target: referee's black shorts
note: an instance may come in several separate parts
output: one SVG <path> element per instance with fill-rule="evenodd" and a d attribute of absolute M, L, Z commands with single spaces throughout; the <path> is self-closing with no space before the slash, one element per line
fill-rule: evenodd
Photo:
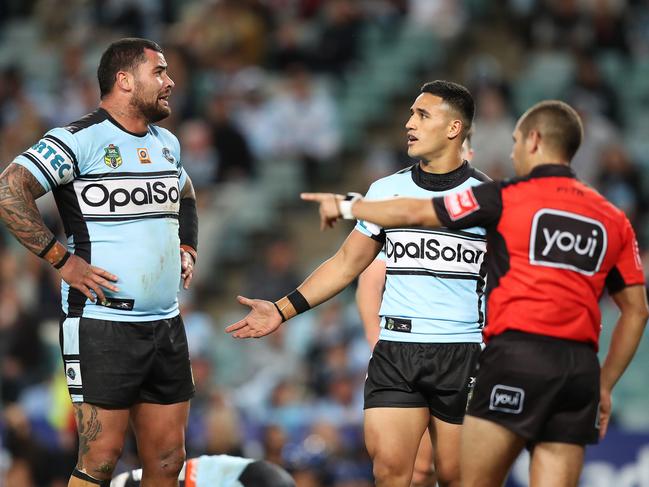
<path fill-rule="evenodd" d="M 515 331 L 507 331 L 502 334 L 492 338 L 480 357 L 475 387 L 468 409 L 469 415 L 492 421 L 505 427 L 532 443 L 547 442 L 573 443 L 583 445 L 597 442 L 599 430 L 598 419 L 600 368 L 596 353 L 590 344 Z"/>
<path fill-rule="evenodd" d="M 194 394 L 194 386 L 184 325 L 180 315 L 167 319 L 142 322 L 122 322 L 83 318 L 71 318 L 63 315 L 60 324 L 60 342 L 68 388 L 73 403 L 89 403 L 108 408 L 127 408 L 138 402 L 162 404 L 172 404 L 189 400 Z"/>
<path fill-rule="evenodd" d="M 364 388 L 365 409 L 381 407 L 402 408 L 425 407 L 429 409 L 432 415 L 446 422 L 461 425 L 465 414 L 468 396 L 471 389 L 480 347 L 478 343 L 411 343 L 380 340 L 375 346 L 368 368 L 368 374 Z"/>

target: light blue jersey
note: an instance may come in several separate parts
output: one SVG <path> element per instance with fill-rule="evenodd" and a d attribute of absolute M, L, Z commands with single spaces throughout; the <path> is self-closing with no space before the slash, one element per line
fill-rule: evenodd
<path fill-rule="evenodd" d="M 484 307 L 486 232 L 484 228 L 476 227 L 460 231 L 443 228 L 401 228 L 383 229 L 371 223 L 359 221 L 355 229 L 370 237 L 385 242 L 383 252 L 386 265 L 386 283 L 380 310 L 381 322 L 380 340 L 421 343 L 478 343 L 482 342 L 481 331 L 484 324 Z M 418 164 L 372 183 L 366 195 L 366 199 L 383 199 L 398 196 L 429 198 L 450 193 L 487 181 L 487 177 L 465 162 L 461 167 L 447 175 L 434 175 L 423 172 Z"/>
<path fill-rule="evenodd" d="M 204 455 L 200 457 L 188 460 L 183 467 L 179 475 L 179 482 L 181 487 L 244 487 L 239 478 L 248 465 L 255 461 L 250 459 L 225 455 L 218 455 L 208 456 Z M 140 487 L 142 475 L 141 468 L 121 474 L 111 481 L 110 487 Z"/>
<path fill-rule="evenodd" d="M 68 250 L 93 265 L 100 267 L 117 276 L 118 293 L 105 290 L 107 301 L 104 305 L 90 302 L 81 292 L 62 282 L 62 309 L 68 316 L 120 321 L 145 321 L 169 318 L 178 314 L 177 295 L 180 283 L 180 264 L 178 222 L 180 192 L 187 178 L 181 164 L 179 142 L 168 130 L 150 124 L 146 134 L 134 134 L 124 129 L 101 108 L 69 126 L 50 130 L 38 143 L 13 160 L 28 169 L 45 189 L 53 192 L 66 231 Z"/>

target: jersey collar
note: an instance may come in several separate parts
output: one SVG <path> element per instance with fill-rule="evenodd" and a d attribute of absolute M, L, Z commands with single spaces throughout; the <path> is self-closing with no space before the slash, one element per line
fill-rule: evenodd
<path fill-rule="evenodd" d="M 141 133 L 133 132 L 128 130 L 124 127 L 112 117 L 108 111 L 101 107 L 98 108 L 98 112 L 102 113 L 106 118 L 108 120 L 118 128 L 123 131 L 133 136 L 138 137 L 143 137 L 147 135 L 148 131 Z"/>
<path fill-rule="evenodd" d="M 565 177 L 576 178 L 576 174 L 571 167 L 563 164 L 547 163 L 549 164 L 544 164 L 534 167 L 530 173 L 529 172 L 529 177 Z"/>
<path fill-rule="evenodd" d="M 462 165 L 450 172 L 442 174 L 428 173 L 421 168 L 420 163 L 416 163 L 413 167 L 411 172 L 413 180 L 417 186 L 430 191 L 444 191 L 456 187 L 468 179 L 471 175 L 472 169 L 468 161 L 463 161 Z"/>

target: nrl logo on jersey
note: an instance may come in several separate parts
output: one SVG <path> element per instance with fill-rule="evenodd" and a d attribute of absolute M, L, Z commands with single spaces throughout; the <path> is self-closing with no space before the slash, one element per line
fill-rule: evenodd
<path fill-rule="evenodd" d="M 108 144 L 110 145 L 104 148 L 105 153 L 104 157 L 104 161 L 106 165 L 114 169 L 118 168 L 122 163 L 122 158 L 118 147 L 113 144 Z"/>

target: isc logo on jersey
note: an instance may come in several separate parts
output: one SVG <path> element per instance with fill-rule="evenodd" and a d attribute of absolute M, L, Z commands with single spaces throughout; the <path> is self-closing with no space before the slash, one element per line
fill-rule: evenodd
<path fill-rule="evenodd" d="M 74 180 L 74 187 L 82 213 L 87 217 L 104 217 L 108 218 L 138 216 L 147 216 L 163 214 L 177 214 L 179 210 L 180 193 L 178 187 L 178 180 L 176 176 L 143 179 L 139 178 L 105 179 L 100 181 L 84 180 Z"/>
<path fill-rule="evenodd" d="M 571 270 L 587 275 L 592 275 L 599 271 L 602 262 L 607 249 L 607 234 L 602 222 L 574 213 L 546 208 L 539 211 L 534 215 L 530 237 L 530 248 L 529 253 L 530 263 L 534 265 L 559 268 Z"/>
<path fill-rule="evenodd" d="M 486 251 L 486 242 L 484 237 L 477 235 L 473 238 L 449 233 L 421 230 L 386 230 L 386 242 L 385 246 L 386 264 L 389 269 L 410 270 L 418 270 L 443 273 L 456 273 L 477 275 Z"/>

